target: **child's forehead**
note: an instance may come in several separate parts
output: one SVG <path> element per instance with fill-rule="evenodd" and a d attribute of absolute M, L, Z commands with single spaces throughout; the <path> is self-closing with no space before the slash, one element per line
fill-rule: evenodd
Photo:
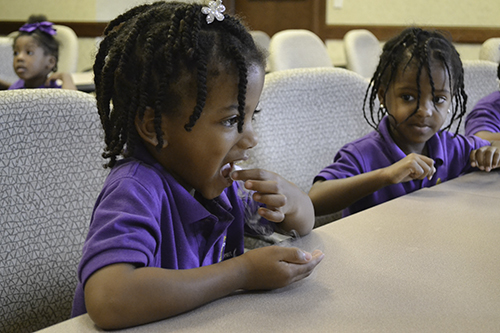
<path fill-rule="evenodd" d="M 397 71 L 395 78 L 396 81 L 416 81 L 419 76 L 420 80 L 425 79 L 429 79 L 429 73 L 433 80 L 440 78 L 446 79 L 446 81 L 449 81 L 449 73 L 446 66 L 442 61 L 436 60 L 431 60 L 429 64 L 421 63 L 415 60 L 410 60 L 412 61 L 402 63 L 398 66 Z"/>
<path fill-rule="evenodd" d="M 18 37 L 17 37 L 14 44 L 14 47 L 18 46 L 31 47 L 40 47 L 40 45 L 38 41 L 32 36 L 28 35 L 22 35 Z"/>

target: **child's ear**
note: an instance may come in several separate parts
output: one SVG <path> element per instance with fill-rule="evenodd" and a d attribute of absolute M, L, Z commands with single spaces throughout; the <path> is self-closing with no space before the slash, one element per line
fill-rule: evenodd
<path fill-rule="evenodd" d="M 151 108 L 147 106 L 142 121 L 137 114 L 135 120 L 135 125 L 137 132 L 144 142 L 148 143 L 156 147 L 158 143 L 157 135 L 155 130 L 154 121 L 155 118 L 154 109 Z M 165 148 L 167 145 L 167 141 L 164 132 L 162 137 L 163 141 L 163 145 L 162 148 Z"/>
<path fill-rule="evenodd" d="M 53 70 L 56 65 L 56 60 L 55 56 L 51 55 L 50 54 L 47 60 L 47 64 L 51 72 Z"/>
<path fill-rule="evenodd" d="M 377 94 L 378 99 L 380 103 L 380 104 L 384 104 L 385 89 L 381 87 L 380 87 Z"/>

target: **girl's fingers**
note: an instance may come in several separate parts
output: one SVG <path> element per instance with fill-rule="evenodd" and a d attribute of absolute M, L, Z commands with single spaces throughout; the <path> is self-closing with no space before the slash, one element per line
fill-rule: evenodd
<path fill-rule="evenodd" d="M 258 211 L 258 214 L 267 220 L 272 222 L 279 223 L 283 221 L 286 215 L 282 213 L 281 210 L 277 209 L 272 209 L 261 207 L 260 207 Z"/>

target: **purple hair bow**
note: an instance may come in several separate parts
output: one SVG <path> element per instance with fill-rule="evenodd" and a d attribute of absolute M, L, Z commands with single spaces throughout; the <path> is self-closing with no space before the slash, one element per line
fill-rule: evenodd
<path fill-rule="evenodd" d="M 19 30 L 20 31 L 24 32 L 31 33 L 36 30 L 40 30 L 40 31 L 50 35 L 52 36 L 56 35 L 56 31 L 53 27 L 53 22 L 44 21 L 43 22 L 29 23 L 23 25 Z"/>

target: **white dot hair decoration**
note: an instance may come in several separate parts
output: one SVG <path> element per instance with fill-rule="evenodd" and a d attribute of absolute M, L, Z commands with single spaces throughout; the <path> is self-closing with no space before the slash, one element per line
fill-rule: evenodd
<path fill-rule="evenodd" d="M 202 10 L 202 13 L 207 15 L 206 18 L 207 24 L 211 23 L 216 19 L 221 22 L 224 18 L 224 14 L 223 13 L 226 9 L 221 0 L 216 0 L 214 1 L 210 1 L 207 6 L 202 7 L 201 12 Z"/>

